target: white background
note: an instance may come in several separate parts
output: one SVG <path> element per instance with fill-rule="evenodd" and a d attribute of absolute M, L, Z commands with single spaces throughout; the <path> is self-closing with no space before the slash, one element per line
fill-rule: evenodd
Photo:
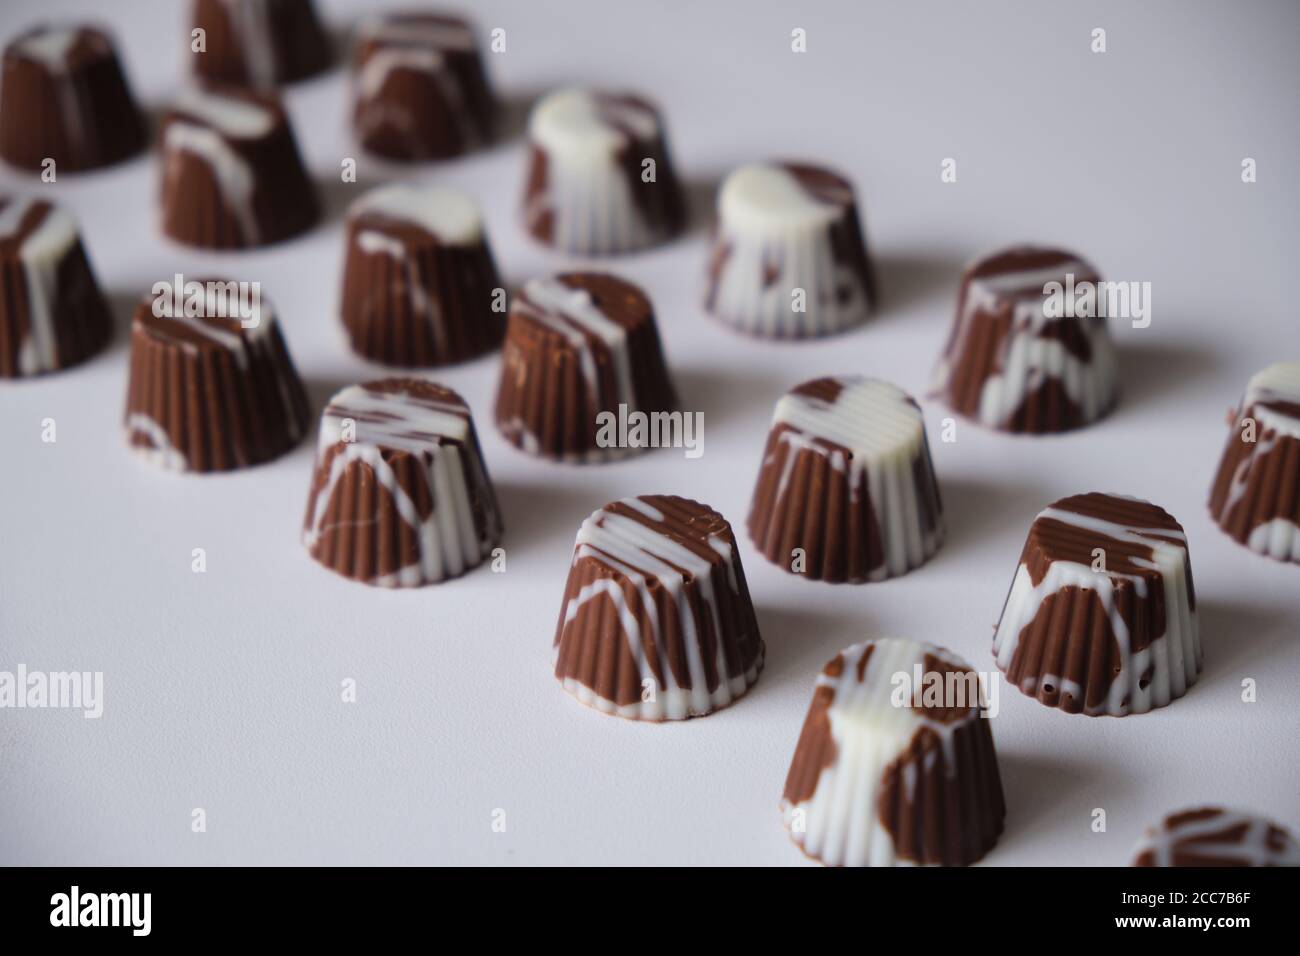
<path fill-rule="evenodd" d="M 1300 353 L 1296 314 L 1298 9 L 1293 3 L 989 4 L 474 2 L 481 28 L 505 27 L 508 52 L 487 57 L 497 88 L 517 105 L 556 85 L 576 81 L 645 89 L 663 104 L 676 160 L 706 216 L 684 240 L 607 264 L 649 290 L 685 407 L 705 413 L 705 454 L 697 461 L 668 450 L 610 466 L 566 467 L 531 460 L 500 441 L 491 422 L 497 356 L 433 375 L 468 398 L 505 512 L 508 570 L 399 594 L 364 588 L 314 565 L 298 541 L 314 440 L 272 464 L 229 476 L 162 474 L 127 453 L 120 428 L 129 347 L 124 327 L 107 353 L 69 372 L 0 386 L 0 669 L 103 670 L 106 712 L 97 722 L 68 711 L 0 710 L 0 864 L 453 863 L 801 864 L 776 808 L 816 671 L 842 645 L 889 634 L 942 643 L 989 670 L 991 633 L 1033 514 L 1063 494 L 1108 489 L 1153 499 L 1183 522 L 1190 539 L 1207 669 L 1187 696 L 1148 716 L 1090 719 L 1050 710 L 1004 686 L 993 729 L 1009 806 L 1006 831 L 988 864 L 1123 864 L 1143 826 L 1182 805 L 1222 800 L 1300 827 L 1296 742 L 1300 724 L 1300 568 L 1250 555 L 1215 528 L 1204 507 L 1230 409 L 1254 370 Z M 1092 259 L 1107 278 L 1152 282 L 1154 321 L 1149 329 L 1116 328 L 1125 394 L 1116 414 L 1095 427 L 1059 438 L 1011 438 L 961 423 L 954 445 L 937 442 L 943 408 L 924 404 L 951 534 L 934 561 L 901 579 L 862 587 L 815 584 L 768 565 L 744 539 L 743 523 L 773 402 L 788 386 L 836 371 L 877 374 L 921 395 L 951 319 L 960 267 L 977 253 L 1024 240 L 1060 243 Z M 736 525 L 769 661 L 756 687 L 733 708 L 687 724 L 641 725 L 596 714 L 564 695 L 549 671 L 550 649 L 573 537 L 583 516 L 614 497 L 656 492 L 685 494 L 715 506 Z M 157 227 L 155 156 L 48 185 L 5 168 L 0 188 L 63 202 L 78 216 L 98 277 L 121 313 L 155 281 L 178 271 L 260 281 L 278 310 L 316 413 L 335 388 L 383 373 L 347 352 L 337 319 L 343 207 L 368 186 L 397 177 L 462 186 L 479 200 L 508 283 L 574 264 L 527 241 L 515 219 L 524 157 L 517 139 L 457 162 L 402 170 L 360 156 L 360 184 L 338 183 L 341 157 L 358 155 L 347 134 L 347 78 L 339 69 L 287 92 L 301 148 L 330 206 L 327 221 L 302 238 L 264 251 L 214 256 L 164 242 Z M 748 341 L 710 321 L 699 308 L 708 206 L 719 176 L 744 161 L 771 156 L 812 158 L 843 169 L 857 184 L 886 296 L 877 316 L 852 334 L 799 345 Z M 89 15 L 112 22 L 136 93 L 155 111 L 184 79 L 187 2 L 4 2 L 0 41 L 41 19 Z M 344 28 L 358 7 L 324 2 L 330 24 Z M 942 158 L 958 159 L 958 183 L 940 184 Z M 1109 53 L 1090 53 L 1090 31 L 1106 27 Z M 1240 182 L 1242 157 L 1258 160 L 1259 183 Z M 791 28 L 807 29 L 808 53 L 790 52 Z M 1244 677 L 1258 680 L 1258 703 L 1240 702 Z M 1092 808 L 1107 809 L 1108 832 L 1090 832 Z M 207 574 L 190 572 L 194 547 L 207 549 Z M 341 703 L 340 681 L 357 680 L 359 701 Z M 40 442 L 43 418 L 57 420 L 57 444 Z M 207 833 L 190 832 L 194 807 L 206 809 Z M 507 832 L 491 832 L 493 809 L 506 810 Z"/>

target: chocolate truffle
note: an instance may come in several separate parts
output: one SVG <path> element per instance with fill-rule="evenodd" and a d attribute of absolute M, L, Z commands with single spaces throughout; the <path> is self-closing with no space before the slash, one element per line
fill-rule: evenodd
<path fill-rule="evenodd" d="M 456 190 L 397 185 L 374 190 L 355 202 L 349 212 L 341 310 L 342 320 L 354 349 L 361 355 L 394 367 L 431 367 L 465 361 L 499 347 L 505 328 L 505 295 L 475 202 Z"/>
<path fill-rule="evenodd" d="M 677 496 L 651 495 L 622 499 L 591 514 L 578 533 L 555 638 L 555 674 L 566 690 L 581 702 L 608 714 L 646 721 L 678 720 L 706 715 L 731 703 L 756 682 L 764 660 L 764 651 L 734 536 L 726 519 L 705 505 Z"/>
<path fill-rule="evenodd" d="M 878 581 L 903 574 L 925 562 L 939 548 L 944 532 L 941 502 L 928 447 L 921 409 L 911 397 L 891 384 L 853 375 L 805 381 L 777 402 L 747 523 L 753 543 L 768 559 L 790 571 L 833 583 Z"/>
<path fill-rule="evenodd" d="M 345 388 L 332 398 L 322 417 L 314 476 L 309 495 L 302 540 L 314 559 L 329 569 L 360 582 L 381 587 L 411 587 L 440 582 L 480 565 L 499 541 L 502 531 L 501 517 L 467 406 L 455 391 L 419 379 L 393 378 Z"/>
<path fill-rule="evenodd" d="M 976 673 L 963 661 L 941 647 L 907 640 L 885 639 L 852 645 L 832 659 L 817 678 L 813 697 L 786 780 L 781 809 L 786 829 L 807 856 L 831 866 L 886 866 L 910 864 L 970 865 L 988 853 L 1003 830 L 1005 803 L 993 742 Z"/>
<path fill-rule="evenodd" d="M 1073 254 L 1053 249 L 1023 246 L 1004 250 L 976 262 L 964 271 L 955 320 L 934 377 L 935 392 L 955 411 L 991 428 L 1018 433 L 1055 433 L 1077 428 L 1098 420 L 1113 408 L 1117 395 L 1117 362 L 1107 327 L 1096 269 Z M 1049 283 L 1059 283 L 1059 294 L 1048 294 Z"/>
<path fill-rule="evenodd" d="M 0 378 L 26 377 L 70 367 L 98 353 L 112 336 L 113 322 L 111 312 L 99 289 L 80 239 L 75 221 L 68 212 L 45 201 L 0 196 Z"/>
<path fill-rule="evenodd" d="M 544 97 L 533 109 L 529 123 L 530 158 L 524 200 L 525 225 L 529 233 L 542 242 L 563 251 L 581 255 L 605 255 L 639 249 L 665 241 L 681 231 L 686 219 L 684 196 L 669 155 L 664 128 L 656 106 L 633 94 L 568 88 Z"/>
<path fill-rule="evenodd" d="M 0 93 L 0 155 L 17 167 L 41 171 L 44 160 L 54 159 L 56 172 L 87 170 L 113 164 L 143 151 L 147 137 L 146 123 L 131 93 L 109 34 L 92 26 L 38 26 L 19 35 L 5 48 Z"/>
<path fill-rule="evenodd" d="M 130 376 L 125 418 L 128 446 L 153 464 L 172 471 L 219 472 L 252 466 L 275 458 L 292 448 L 308 430 L 309 403 L 283 340 L 274 311 L 255 283 L 207 279 L 183 283 L 178 275 L 176 284 L 158 283 L 140 304 L 133 319 Z"/>
<path fill-rule="evenodd" d="M 1136 498 L 1091 492 L 1062 499 L 1039 513 L 1032 525 L 994 637 L 993 648 L 997 663 L 1009 682 L 1047 706 L 1091 716 L 1141 714 L 1180 698 L 1200 675 L 1202 659 L 1187 538 L 1178 522 L 1161 508 Z"/>
<path fill-rule="evenodd" d="M 332 58 L 330 39 L 319 21 L 311 0 L 194 0 L 191 30 L 204 30 L 205 50 L 192 52 L 195 73 L 206 80 L 252 88 L 267 89 L 319 73 L 328 67 Z"/>
<path fill-rule="evenodd" d="M 1218 807 L 1204 807 L 1176 812 L 1167 816 L 1156 826 L 1148 829 L 1136 848 L 1132 867 L 1225 867 L 1300 866 L 1300 846 L 1287 830 L 1267 819 L 1251 814 Z"/>
<path fill-rule="evenodd" d="M 1282 561 L 1300 562 L 1300 362 L 1276 363 L 1253 377 L 1230 423 L 1230 435 L 1211 491 L 1210 510 L 1214 519 L 1228 535 L 1254 552 Z"/>
<path fill-rule="evenodd" d="M 776 338 L 800 338 L 837 333 L 864 321 L 875 299 L 875 284 L 850 182 L 831 170 L 803 163 L 773 163 L 750 164 L 733 172 L 722 185 L 717 204 L 718 217 L 709 263 L 706 309 L 722 321 L 751 335 Z"/>
<path fill-rule="evenodd" d="M 302 232 L 316 223 L 320 211 L 314 189 L 304 168 L 286 115 L 277 96 L 234 89 L 201 88 L 185 92 L 163 121 L 162 223 L 165 234 L 186 245 L 216 249 L 238 249 L 274 243 Z"/>
<path fill-rule="evenodd" d="M 611 275 L 596 273 L 566 273 L 551 279 L 531 280 L 517 293 L 510 312 L 496 406 L 496 422 L 506 440 L 527 453 L 561 461 L 586 462 L 609 460 L 636 453 L 641 447 L 619 444 L 598 419 L 617 421 L 637 412 L 651 418 L 676 408 L 677 400 L 665 364 L 651 304 L 640 288 Z"/>
<path fill-rule="evenodd" d="M 470 23 L 458 17 L 414 12 L 395 13 L 370 21 L 361 28 L 354 54 L 355 73 L 353 119 L 357 139 L 368 151 L 390 159 L 410 161 L 454 157 L 493 140 L 498 110 Z"/>

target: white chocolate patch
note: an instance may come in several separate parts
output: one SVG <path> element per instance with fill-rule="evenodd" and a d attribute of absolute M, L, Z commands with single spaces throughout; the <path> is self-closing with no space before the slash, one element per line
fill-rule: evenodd
<path fill-rule="evenodd" d="M 273 112 L 256 103 L 242 98 L 223 95 L 194 86 L 184 91 L 177 98 L 176 109 L 194 117 L 224 136 L 242 139 L 257 139 L 271 132 L 275 118 Z"/>
<path fill-rule="evenodd" d="M 434 236 L 442 243 L 450 245 L 469 245 L 479 241 L 483 238 L 482 220 L 477 204 L 469 195 L 457 190 L 440 187 L 417 187 L 399 184 L 375 189 L 359 199 L 351 208 L 351 215 L 356 216 L 367 213 L 375 213 L 394 220 L 413 224 Z"/>

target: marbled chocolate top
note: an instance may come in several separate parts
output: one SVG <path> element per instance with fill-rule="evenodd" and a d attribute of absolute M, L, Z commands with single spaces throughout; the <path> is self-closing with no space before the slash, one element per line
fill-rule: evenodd
<path fill-rule="evenodd" d="M 1250 814 L 1218 807 L 1204 807 L 1171 813 L 1156 827 L 1149 829 L 1137 847 L 1132 865 L 1143 867 L 1219 867 L 1300 866 L 1300 846 L 1286 830 L 1266 819 Z"/>
<path fill-rule="evenodd" d="M 414 229 L 443 245 L 470 245 L 483 240 L 482 221 L 478 206 L 470 196 L 457 190 L 440 187 L 420 188 L 398 184 L 375 189 L 359 199 L 349 211 L 349 218 L 357 229 L 377 229 L 401 235 L 405 231 Z"/>
<path fill-rule="evenodd" d="M 1272 365 L 1253 376 L 1248 384 L 1242 404 L 1243 414 L 1254 416 L 1263 428 L 1294 437 L 1300 437 L 1300 362 L 1283 362 Z"/>

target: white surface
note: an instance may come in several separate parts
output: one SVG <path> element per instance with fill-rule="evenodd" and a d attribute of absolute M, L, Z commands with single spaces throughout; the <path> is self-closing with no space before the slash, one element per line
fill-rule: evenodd
<path fill-rule="evenodd" d="M 1189 533 L 1207 669 L 1188 695 L 1156 713 L 1118 719 L 1063 715 L 1004 687 L 994 729 L 1009 806 L 1006 832 L 988 864 L 1122 864 L 1144 827 L 1177 806 L 1222 800 L 1299 827 L 1300 568 L 1251 555 L 1213 527 L 1204 502 L 1225 434 L 1224 416 L 1256 370 L 1300 352 L 1294 292 L 1300 184 L 1294 175 L 1297 6 L 1285 3 L 1042 5 L 685 4 L 669 5 L 474 3 L 482 28 L 506 27 L 509 50 L 488 60 L 495 82 L 514 98 L 577 81 L 646 89 L 662 103 L 680 170 L 705 195 L 729 168 L 772 155 L 822 159 L 854 178 L 884 283 L 883 307 L 864 327 L 830 339 L 792 345 L 745 340 L 702 314 L 703 233 L 609 264 L 650 292 L 685 407 L 705 412 L 704 457 L 663 450 L 612 465 L 564 467 L 533 460 L 502 443 L 490 422 L 497 356 L 435 375 L 471 403 L 504 510 L 509 568 L 407 593 L 385 593 L 335 577 L 308 559 L 299 540 L 314 445 L 310 436 L 287 458 L 238 475 L 187 478 L 152 470 L 127 452 L 120 433 L 128 357 L 124 335 L 89 365 L 37 381 L 0 385 L 0 668 L 103 670 L 106 702 L 99 721 L 68 711 L 0 710 L 0 863 L 446 863 L 797 864 L 803 860 L 782 829 L 777 802 L 818 668 L 841 647 L 886 634 L 936 642 L 991 670 L 990 638 L 1031 519 L 1066 493 L 1112 489 L 1161 503 Z M 559 688 L 547 665 L 573 538 L 583 517 L 611 498 L 642 492 L 684 493 L 710 503 L 742 527 L 774 402 L 790 385 L 818 374 L 861 372 L 922 392 L 948 333 L 960 265 L 979 253 L 1020 240 L 1060 242 L 1096 263 L 1106 278 L 1153 282 L 1152 327 L 1117 329 L 1124 393 L 1117 412 L 1096 427 L 1060 438 L 1011 438 L 959 423 L 955 445 L 938 442 L 942 408 L 924 405 L 951 533 L 932 562 L 901 579 L 857 587 L 814 584 L 768 565 L 738 534 L 768 653 L 766 673 L 735 707 L 683 725 L 641 726 L 585 710 Z M 340 158 L 359 155 L 347 139 L 345 80 L 339 71 L 290 89 L 289 106 L 308 165 L 324 180 L 331 218 L 303 238 L 263 251 L 214 256 L 165 243 L 157 226 L 155 157 L 48 185 L 5 168 L 2 189 L 57 198 L 79 216 L 99 278 L 123 309 L 173 272 L 262 280 L 318 411 L 338 387 L 383 371 L 349 355 L 336 316 L 345 204 L 394 172 L 361 156 L 359 183 L 338 184 Z M 415 180 L 463 188 L 480 201 L 499 262 L 510 284 L 573 264 L 528 242 L 515 219 L 524 159 L 517 140 L 466 160 L 416 169 Z M 116 32 L 137 91 L 154 108 L 176 89 L 186 3 L 118 3 Z M 6 1 L 0 9 L 0 39 L 74 9 L 104 20 L 107 6 Z M 1109 53 L 1088 52 L 1092 27 L 1107 28 Z M 940 161 L 958 158 L 958 183 L 939 183 Z M 1243 156 L 1259 161 L 1259 183 L 1239 181 Z M 808 30 L 808 53 L 789 52 L 793 27 Z M 1108 832 L 1090 832 L 1092 808 L 1108 810 Z M 207 549 L 207 573 L 190 572 L 192 548 Z M 207 810 L 207 833 L 190 833 L 192 808 Z M 1245 677 L 1258 680 L 1258 703 L 1238 699 Z M 57 419 L 57 444 L 39 440 L 44 417 Z M 357 703 L 340 702 L 342 679 L 357 679 Z M 348 19 L 344 3 L 324 4 L 332 24 Z M 506 810 L 507 832 L 491 830 L 494 808 Z"/>

